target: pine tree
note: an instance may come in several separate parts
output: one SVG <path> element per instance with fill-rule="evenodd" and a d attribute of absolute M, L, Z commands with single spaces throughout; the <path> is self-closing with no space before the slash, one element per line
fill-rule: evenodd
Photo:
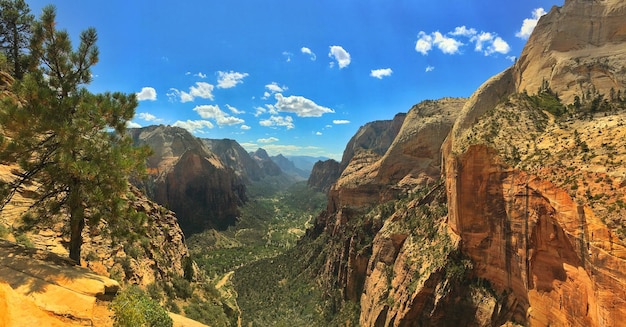
<path fill-rule="evenodd" d="M 56 30 L 56 12 L 53 6 L 44 7 L 40 21 L 35 22 L 30 49 L 31 55 L 39 64 L 14 84 L 15 97 L 3 99 L 0 121 L 7 137 L 3 140 L 0 155 L 2 161 L 19 163 L 21 172 L 13 183 L 6 185 L 3 190 L 4 205 L 10 201 L 13 194 L 28 182 L 36 186 L 38 217 L 48 217 L 56 214 L 69 215 L 70 238 L 69 257 L 80 263 L 81 235 L 86 224 L 95 226 L 103 217 L 111 228 L 124 224 L 129 211 L 125 197 L 128 191 L 128 177 L 135 172 L 145 171 L 143 165 L 149 151 L 145 148 L 133 148 L 131 139 L 126 133 L 126 124 L 134 115 L 137 102 L 134 94 L 110 93 L 92 94 L 85 87 L 91 80 L 90 68 L 98 62 L 97 35 L 95 29 L 90 28 L 82 32 L 78 48 L 74 52 L 68 33 L 62 30 Z"/>
<path fill-rule="evenodd" d="M 13 69 L 12 73 L 17 79 L 21 79 L 28 66 L 28 55 L 24 53 L 28 47 L 31 34 L 32 25 L 34 21 L 34 17 L 30 12 L 29 6 L 22 0 L 0 0 L 0 45 Z"/>

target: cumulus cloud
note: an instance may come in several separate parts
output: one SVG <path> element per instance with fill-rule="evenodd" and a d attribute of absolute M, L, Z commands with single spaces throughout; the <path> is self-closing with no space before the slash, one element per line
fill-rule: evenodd
<path fill-rule="evenodd" d="M 219 126 L 230 125 L 234 125 L 244 123 L 244 120 L 234 116 L 230 116 L 220 109 L 218 105 L 199 105 L 201 106 L 196 106 L 193 110 L 197 112 L 202 118 L 207 119 L 214 119 Z"/>
<path fill-rule="evenodd" d="M 269 118 L 264 120 L 259 121 L 259 125 L 266 127 L 286 127 L 287 129 L 291 129 L 295 127 L 295 126 L 293 122 L 293 118 L 290 116 L 274 116 L 274 115 Z"/>
<path fill-rule="evenodd" d="M 143 112 L 137 114 L 137 117 L 145 121 L 150 122 L 161 122 L 162 120 L 151 114 L 149 113 Z"/>
<path fill-rule="evenodd" d="M 416 43 L 415 50 L 425 55 L 435 46 L 441 51 L 446 54 L 454 54 L 459 53 L 459 48 L 464 45 L 463 43 L 454 38 L 444 35 L 438 31 L 428 34 L 421 30 L 418 34 L 418 40 Z"/>
<path fill-rule="evenodd" d="M 153 101 L 157 100 L 157 95 L 156 90 L 152 87 L 143 87 L 141 91 L 137 93 L 136 94 L 137 100 L 139 101 L 143 101 L 148 100 Z"/>
<path fill-rule="evenodd" d="M 384 77 L 390 76 L 393 72 L 391 68 L 385 68 L 383 69 L 379 69 L 371 70 L 370 75 L 371 76 L 376 78 L 381 79 Z"/>
<path fill-rule="evenodd" d="M 430 72 L 434 71 L 435 67 L 433 66 L 429 66 L 431 65 L 428 66 L 425 68 L 425 72 Z"/>
<path fill-rule="evenodd" d="M 315 134 L 315 135 L 319 136 L 323 135 L 322 132 L 317 131 Z"/>
<path fill-rule="evenodd" d="M 546 11 L 542 8 L 535 8 L 532 13 L 532 18 L 528 18 L 524 19 L 521 27 L 519 31 L 514 36 L 524 39 L 528 39 L 532 32 L 536 26 L 541 16 L 545 15 Z"/>
<path fill-rule="evenodd" d="M 280 93 L 284 92 L 284 91 L 288 90 L 288 87 L 283 85 L 284 86 L 279 86 L 277 82 L 272 82 L 272 83 L 265 85 L 266 92 L 264 92 L 263 99 L 268 99 L 271 94 Z"/>
<path fill-rule="evenodd" d="M 305 54 L 309 55 L 311 60 L 314 61 L 316 60 L 316 55 L 307 47 L 302 47 L 301 50 L 302 53 Z"/>
<path fill-rule="evenodd" d="M 282 94 L 278 93 L 275 96 L 277 101 L 274 106 L 278 111 L 282 112 L 286 112 L 295 113 L 299 117 L 319 117 L 326 113 L 334 113 L 334 110 L 329 108 L 318 105 L 313 101 L 309 99 L 305 98 L 301 96 L 292 96 L 284 97 Z"/>
<path fill-rule="evenodd" d="M 239 127 L 243 130 L 250 130 L 251 128 L 250 126 L 243 124 Z"/>
<path fill-rule="evenodd" d="M 257 139 L 257 142 L 266 144 L 267 143 L 271 143 L 279 141 L 279 139 L 275 137 L 271 137 L 267 138 L 263 138 Z"/>
<path fill-rule="evenodd" d="M 415 46 L 415 50 L 423 55 L 427 55 L 434 47 L 438 48 L 443 54 L 457 54 L 461 53 L 461 47 L 465 45 L 461 40 L 463 38 L 467 39 L 469 43 L 474 43 L 474 50 L 480 52 L 487 56 L 497 53 L 502 54 L 507 54 L 510 50 L 509 44 L 495 33 L 487 32 L 479 32 L 475 29 L 464 26 L 460 26 L 445 35 L 438 31 L 430 33 L 422 31 L 418 32 L 418 39 Z"/>
<path fill-rule="evenodd" d="M 293 53 L 286 51 L 285 51 L 281 54 L 286 57 L 286 62 L 290 62 L 291 60 L 292 55 L 293 57 Z"/>
<path fill-rule="evenodd" d="M 238 84 L 243 83 L 243 79 L 250 75 L 247 73 L 243 73 L 231 71 L 229 72 L 218 71 L 218 83 L 217 88 L 233 88 Z"/>
<path fill-rule="evenodd" d="M 507 42 L 500 37 L 492 33 L 486 32 L 482 32 L 476 36 L 472 39 L 475 43 L 475 50 L 483 53 L 488 56 L 494 53 L 506 54 L 510 51 L 510 47 Z"/>
<path fill-rule="evenodd" d="M 455 36 L 460 36 L 471 37 L 477 34 L 477 31 L 473 28 L 467 28 L 464 24 L 463 26 L 457 27 L 456 27 L 454 31 L 453 31 L 448 34 Z"/>
<path fill-rule="evenodd" d="M 228 104 L 226 104 L 226 106 L 232 113 L 236 115 L 240 114 L 244 114 L 246 112 L 241 110 L 240 110 L 235 107 L 232 106 Z"/>
<path fill-rule="evenodd" d="M 139 124 L 135 122 L 129 121 L 126 122 L 126 127 L 129 128 L 140 128 L 143 127 Z"/>
<path fill-rule="evenodd" d="M 207 128 L 211 129 L 215 126 L 209 121 L 205 120 L 188 120 L 186 121 L 177 121 L 172 125 L 174 126 L 183 128 L 193 134 L 197 132 L 199 133 L 203 133 L 203 129 Z"/>
<path fill-rule="evenodd" d="M 333 59 L 337 61 L 337 65 L 338 64 L 340 69 L 347 67 L 351 62 L 351 57 L 350 55 L 343 47 L 334 45 L 336 46 L 331 46 L 330 49 L 328 56 Z"/>
<path fill-rule="evenodd" d="M 432 37 L 428 34 L 422 31 L 420 31 L 418 35 L 418 40 L 416 43 L 415 50 L 418 52 L 422 53 L 423 55 L 427 55 L 428 53 L 432 48 Z"/>
<path fill-rule="evenodd" d="M 202 79 L 206 78 L 207 76 L 208 75 L 201 73 L 203 72 L 198 72 L 198 73 L 193 75 L 193 76 L 198 77 Z"/>
<path fill-rule="evenodd" d="M 333 124 L 348 124 L 351 122 L 348 120 L 333 120 Z M 329 127 L 331 127 L 330 125 Z"/>
<path fill-rule="evenodd" d="M 214 98 L 213 92 L 214 86 L 211 84 L 204 82 L 196 82 L 195 85 L 190 87 L 188 92 L 182 91 L 175 88 L 171 88 L 167 94 L 168 98 L 172 101 L 179 98 L 182 103 L 194 101 L 195 98 L 200 98 L 213 100 Z"/>

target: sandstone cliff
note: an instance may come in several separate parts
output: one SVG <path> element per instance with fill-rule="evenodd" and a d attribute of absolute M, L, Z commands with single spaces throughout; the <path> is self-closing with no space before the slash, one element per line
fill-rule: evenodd
<path fill-rule="evenodd" d="M 555 7 L 540 20 L 520 58 L 512 67 L 488 80 L 468 100 L 432 107 L 437 119 L 429 120 L 427 110 L 413 108 L 390 143 L 383 142 L 379 134 L 360 131 L 348 145 L 342 163 L 342 174 L 330 191 L 328 209 L 320 215 L 310 236 L 325 234 L 329 238 L 321 284 L 340 289 L 339 299 L 360 303 L 359 322 L 362 326 L 470 325 L 477 326 L 516 324 L 535 326 L 616 326 L 626 319 L 624 300 L 626 285 L 626 154 L 622 149 L 626 135 L 622 128 L 626 117 L 625 81 L 626 46 L 626 4 L 620 0 L 597 1 L 567 0 L 562 8 Z M 356 140 L 371 140 L 358 146 Z M 440 116 L 447 110 L 453 117 Z M 437 181 L 440 168 L 443 180 Z"/>
<path fill-rule="evenodd" d="M 327 194 L 331 187 L 339 177 L 341 172 L 338 162 L 332 159 L 329 159 L 325 161 L 319 161 L 315 163 L 312 170 L 307 182 L 308 186 L 313 189 Z"/>
<path fill-rule="evenodd" d="M 236 174 L 235 170 L 225 165 L 216 154 L 212 152 L 206 143 L 194 137 L 185 130 L 180 128 L 160 125 L 131 130 L 130 132 L 137 145 L 148 144 L 155 152 L 148 158 L 149 180 L 140 185 L 152 199 L 176 212 L 180 226 L 187 235 L 211 228 L 223 229 L 234 224 L 238 213 L 238 207 L 246 201 L 245 185 L 241 177 Z M 236 154 L 236 150 L 230 152 L 223 150 L 223 155 L 227 157 L 231 154 Z M 240 170 L 240 174 L 244 174 L 245 170 Z"/>

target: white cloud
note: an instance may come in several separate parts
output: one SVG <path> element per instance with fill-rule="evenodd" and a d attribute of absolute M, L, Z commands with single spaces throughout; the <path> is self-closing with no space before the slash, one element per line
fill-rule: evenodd
<path fill-rule="evenodd" d="M 262 114 L 266 113 L 268 111 L 265 108 L 258 106 L 256 107 L 255 108 L 255 112 L 254 116 L 257 117 Z"/>
<path fill-rule="evenodd" d="M 299 117 L 319 117 L 326 113 L 335 113 L 332 109 L 318 105 L 310 99 L 305 98 L 301 96 L 292 96 L 284 97 L 282 94 L 278 93 L 275 96 L 277 102 L 274 106 L 278 111 L 282 112 L 286 112 L 295 113 Z"/>
<path fill-rule="evenodd" d="M 243 73 L 231 71 L 229 72 L 218 71 L 218 83 L 217 88 L 230 88 L 234 87 L 238 84 L 243 83 L 243 79 L 250 75 L 247 73 Z"/>
<path fill-rule="evenodd" d="M 245 112 L 246 111 L 242 111 L 228 104 L 226 104 L 226 106 L 232 113 L 236 115 L 240 114 L 244 114 Z"/>
<path fill-rule="evenodd" d="M 243 124 L 239 127 L 243 130 L 250 130 L 251 128 L 250 126 Z"/>
<path fill-rule="evenodd" d="M 431 65 L 428 66 L 425 68 L 425 72 L 430 72 L 434 71 L 435 67 L 433 66 L 429 66 Z"/>
<path fill-rule="evenodd" d="M 532 18 L 528 18 L 524 19 L 521 27 L 519 31 L 514 36 L 524 39 L 528 39 L 535 27 L 541 16 L 545 15 L 546 11 L 542 8 L 535 8 L 532 13 Z"/>
<path fill-rule="evenodd" d="M 195 85 L 189 88 L 189 92 L 181 91 L 175 88 L 171 88 L 167 94 L 167 95 L 171 102 L 178 98 L 179 98 L 182 103 L 194 101 L 195 98 L 201 98 L 213 100 L 214 96 L 212 93 L 214 86 L 211 84 L 204 82 L 196 82 Z"/>
<path fill-rule="evenodd" d="M 443 53 L 448 54 L 455 54 L 459 52 L 459 48 L 464 44 L 456 39 L 444 35 L 438 31 L 430 34 L 420 31 L 418 35 L 418 40 L 416 43 L 415 50 L 426 56 L 433 46 L 437 46 Z"/>
<path fill-rule="evenodd" d="M 244 120 L 237 117 L 227 115 L 227 114 L 220 109 L 218 105 L 199 105 L 201 106 L 196 106 L 193 110 L 197 112 L 200 116 L 205 119 L 214 119 L 219 126 L 240 124 L 245 122 Z"/>
<path fill-rule="evenodd" d="M 140 128 L 143 127 L 139 124 L 135 122 L 129 121 L 126 122 L 126 127 L 129 128 Z"/>
<path fill-rule="evenodd" d="M 148 100 L 153 101 L 157 100 L 157 95 L 156 90 L 152 87 L 143 87 L 141 91 L 138 93 L 136 93 L 137 100 L 140 101 Z"/>
<path fill-rule="evenodd" d="M 433 33 L 434 38 L 433 42 L 443 53 L 448 54 L 455 54 L 459 52 L 459 47 L 465 44 L 453 38 L 444 35 L 437 31 Z"/>
<path fill-rule="evenodd" d="M 292 55 L 293 57 L 293 53 L 286 51 L 285 51 L 281 54 L 286 57 L 286 62 L 290 62 L 291 60 Z"/>
<path fill-rule="evenodd" d="M 188 120 L 186 121 L 177 121 L 172 125 L 174 126 L 183 128 L 187 130 L 192 134 L 197 132 L 202 134 L 202 130 L 206 128 L 212 129 L 214 126 L 210 121 L 204 120 Z"/>
<path fill-rule="evenodd" d="M 469 42 L 473 42 L 475 51 L 482 52 L 487 56 L 495 53 L 506 54 L 511 50 L 509 44 L 495 33 L 487 32 L 482 32 L 478 33 L 476 29 L 464 26 L 460 26 L 445 35 L 438 31 L 429 34 L 423 31 L 418 32 L 418 40 L 415 46 L 415 50 L 423 55 L 427 55 L 431 51 L 433 47 L 436 47 L 445 54 L 457 54 L 461 53 L 460 48 L 465 45 L 459 38 L 466 38 Z M 432 70 L 427 69 L 427 72 Z"/>
<path fill-rule="evenodd" d="M 161 122 L 162 120 L 151 114 L 149 113 L 143 112 L 137 114 L 137 117 L 145 121 L 150 122 Z"/>
<path fill-rule="evenodd" d="M 421 30 L 418 35 L 418 40 L 416 43 L 415 50 L 418 52 L 422 53 L 422 55 L 427 55 L 428 53 L 432 48 L 432 37 Z"/>
<path fill-rule="evenodd" d="M 302 46 L 301 51 L 303 54 L 307 54 L 309 55 L 311 60 L 314 61 L 316 60 L 316 54 L 311 51 L 308 47 L 303 47 Z"/>
<path fill-rule="evenodd" d="M 487 56 L 488 56 L 494 53 L 506 54 L 510 51 L 510 47 L 507 42 L 500 37 L 492 33 L 486 32 L 482 32 L 471 39 L 475 42 L 475 50 L 480 52 L 481 51 Z"/>
<path fill-rule="evenodd" d="M 257 142 L 262 143 L 271 143 L 279 141 L 279 139 L 275 137 L 270 137 L 268 138 L 263 138 L 257 139 Z"/>
<path fill-rule="evenodd" d="M 515 62 L 517 58 L 516 56 L 506 56 L 506 59 L 511 60 L 509 61 Z"/>
<path fill-rule="evenodd" d="M 268 119 L 259 121 L 260 126 L 270 127 L 281 126 L 288 128 L 286 129 L 291 129 L 295 127 L 293 123 L 293 118 L 290 116 L 271 116 Z"/>
<path fill-rule="evenodd" d="M 271 83 L 266 85 L 265 84 L 265 88 L 272 93 L 281 93 L 289 89 L 285 86 L 279 86 L 278 83 L 274 82 Z"/>
<path fill-rule="evenodd" d="M 324 135 L 320 132 L 318 131 L 314 134 L 318 136 Z"/>
<path fill-rule="evenodd" d="M 380 79 L 381 79 L 384 77 L 390 76 L 393 72 L 392 69 L 388 68 L 384 68 L 386 69 L 381 69 L 371 70 L 370 76 Z"/>
<path fill-rule="evenodd" d="M 201 73 L 203 72 L 199 72 L 196 74 L 193 75 L 202 79 L 206 78 L 207 76 L 208 75 Z"/>
<path fill-rule="evenodd" d="M 348 124 L 351 122 L 348 120 L 333 120 L 333 124 Z M 329 127 L 331 127 L 330 125 Z"/>
<path fill-rule="evenodd" d="M 347 67 L 351 62 L 351 58 L 350 55 L 343 47 L 334 45 L 336 46 L 330 46 L 330 51 L 328 55 L 329 57 L 334 59 L 336 60 L 338 64 L 340 69 Z"/>
<path fill-rule="evenodd" d="M 464 26 L 456 27 L 454 31 L 449 33 L 451 35 L 456 36 L 460 36 L 471 37 L 477 34 L 477 31 L 473 28 L 469 28 L 469 30 L 466 26 L 462 25 Z"/>

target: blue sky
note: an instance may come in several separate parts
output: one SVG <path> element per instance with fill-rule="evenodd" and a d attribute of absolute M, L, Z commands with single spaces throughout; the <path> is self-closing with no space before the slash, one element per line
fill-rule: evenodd
<path fill-rule="evenodd" d="M 531 0 L 506 2 L 487 0 L 463 1 L 364 0 L 300 1 L 289 0 L 79 1 L 27 1 L 37 17 L 45 4 L 54 4 L 57 8 L 57 28 L 67 29 L 77 44 L 79 32 L 88 27 L 95 27 L 99 36 L 100 62 L 91 70 L 95 78 L 89 88 L 92 92 L 119 91 L 137 94 L 141 101 L 131 124 L 135 126 L 162 124 L 185 127 L 198 137 L 235 139 L 251 152 L 261 146 L 271 154 L 326 156 L 339 159 L 347 142 L 361 125 L 374 120 L 391 119 L 397 112 L 405 112 L 422 100 L 446 97 L 467 97 L 488 78 L 511 65 L 522 49 L 537 17 L 564 1 Z"/>

